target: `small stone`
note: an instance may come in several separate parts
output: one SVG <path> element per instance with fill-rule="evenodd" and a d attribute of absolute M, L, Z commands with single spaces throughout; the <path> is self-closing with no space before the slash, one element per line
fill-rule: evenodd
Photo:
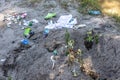
<path fill-rule="evenodd" d="M 60 69 L 59 72 L 61 74 L 63 74 L 64 70 L 62 69 Z"/>
<path fill-rule="evenodd" d="M 50 73 L 49 76 L 50 80 L 54 80 L 55 78 L 55 74 L 54 73 Z"/>

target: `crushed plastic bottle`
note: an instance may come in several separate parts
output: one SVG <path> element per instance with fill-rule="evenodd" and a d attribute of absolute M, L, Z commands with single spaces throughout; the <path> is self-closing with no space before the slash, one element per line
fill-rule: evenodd
<path fill-rule="evenodd" d="M 100 15 L 102 13 L 98 10 L 91 10 L 87 12 L 91 15 Z"/>

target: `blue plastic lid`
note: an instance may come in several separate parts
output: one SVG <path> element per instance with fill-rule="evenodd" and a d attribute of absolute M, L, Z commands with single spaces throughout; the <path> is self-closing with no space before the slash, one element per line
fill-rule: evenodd
<path fill-rule="evenodd" d="M 22 41 L 21 39 L 21 43 L 25 45 L 29 44 L 29 41 L 27 39 L 23 39 Z"/>
<path fill-rule="evenodd" d="M 49 29 L 45 29 L 44 32 L 44 34 L 48 34 L 49 33 Z"/>

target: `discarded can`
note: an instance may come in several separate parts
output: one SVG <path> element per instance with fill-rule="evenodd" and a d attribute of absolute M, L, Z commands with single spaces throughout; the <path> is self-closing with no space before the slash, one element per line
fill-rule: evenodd
<path fill-rule="evenodd" d="M 100 15 L 102 13 L 98 10 L 91 10 L 87 12 L 90 14 L 93 15 Z"/>

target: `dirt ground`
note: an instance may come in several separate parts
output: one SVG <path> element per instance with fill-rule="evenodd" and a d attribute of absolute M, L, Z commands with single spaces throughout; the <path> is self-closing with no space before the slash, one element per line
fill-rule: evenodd
<path fill-rule="evenodd" d="M 4 62 L 0 61 L 0 80 L 9 80 L 8 77 L 9 77 L 13 78 L 10 80 L 53 80 L 49 78 L 54 76 L 54 80 L 96 80 L 98 79 L 92 79 L 92 77 L 85 72 L 80 70 L 80 65 L 79 63 L 75 63 L 71 66 L 65 66 L 66 64 L 66 58 L 64 50 L 65 48 L 65 34 L 66 30 L 64 29 L 50 30 L 50 32 L 47 38 L 43 38 L 43 33 L 44 27 L 48 24 L 49 20 L 44 20 L 44 16 L 49 12 L 56 12 L 57 16 L 51 20 L 56 21 L 62 15 L 67 14 L 71 14 L 74 16 L 72 17 L 77 17 L 78 23 L 79 24 L 86 24 L 87 26 L 83 28 L 77 29 L 67 29 L 70 34 L 71 38 L 75 41 L 74 50 L 81 49 L 83 53 L 82 57 L 86 67 L 84 67 L 89 69 L 89 68 L 94 71 L 98 75 L 100 79 L 99 80 L 120 80 L 120 63 L 119 59 L 120 53 L 120 35 L 118 26 L 120 26 L 116 23 L 115 23 L 113 19 L 107 16 L 96 16 L 84 15 L 79 13 L 76 8 L 77 6 L 73 4 L 69 3 L 67 10 L 62 8 L 60 4 L 60 2 L 65 1 L 70 1 L 68 0 L 50 0 L 52 1 L 46 0 L 42 0 L 41 3 L 37 3 L 33 5 L 23 0 L 13 0 L 11 1 L 7 0 L 2 0 L 0 5 L 1 6 L 0 11 L 0 60 L 5 59 L 6 59 Z M 10 28 L 5 25 L 7 24 L 2 21 L 4 15 L 12 13 L 13 12 L 27 12 L 28 14 L 26 20 L 34 19 L 38 19 L 39 23 L 34 25 L 30 28 L 35 32 L 35 35 L 30 38 L 31 46 L 25 47 L 20 45 L 20 41 L 24 38 L 23 33 L 22 26 L 20 26 L 16 24 L 12 24 Z M 86 32 L 90 29 L 94 29 L 94 32 L 98 33 L 100 35 L 98 44 L 93 43 L 93 48 L 89 51 L 85 48 L 84 43 L 84 39 Z M 47 44 L 51 47 L 55 40 L 57 43 L 57 41 L 61 42 L 57 48 L 59 58 L 57 59 L 56 60 L 55 67 L 56 68 L 52 69 L 52 63 L 51 59 L 50 59 L 53 54 L 54 53 L 48 51 L 45 46 L 45 44 Z M 75 68 L 78 74 L 78 76 L 74 78 L 71 71 Z M 55 6 L 50 6 L 53 5 Z"/>

